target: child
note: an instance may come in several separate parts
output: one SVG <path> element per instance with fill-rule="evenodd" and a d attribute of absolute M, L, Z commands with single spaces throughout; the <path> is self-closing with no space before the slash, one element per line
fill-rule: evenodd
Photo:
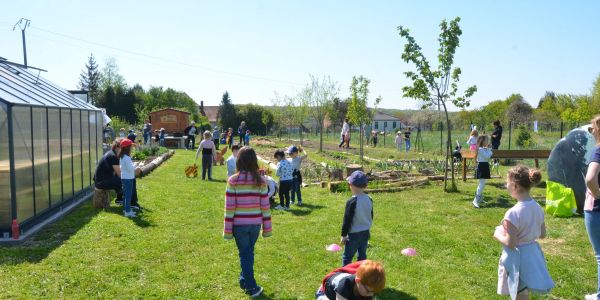
<path fill-rule="evenodd" d="M 385 272 L 383 267 L 380 263 L 369 260 L 364 260 L 352 263 L 344 267 L 336 269 L 326 275 L 315 295 L 317 300 L 356 299 L 373 299 L 373 295 L 381 291 L 385 288 Z"/>
<path fill-rule="evenodd" d="M 398 151 L 400 151 L 401 153 L 402 149 L 403 139 L 400 131 L 398 131 L 395 139 L 395 143 L 397 147 Z"/>
<path fill-rule="evenodd" d="M 342 257 L 342 267 L 351 263 L 354 256 L 358 251 L 358 262 L 367 258 L 366 253 L 369 237 L 370 239 L 370 227 L 372 226 L 373 216 L 372 200 L 364 191 L 368 183 L 367 175 L 361 171 L 354 171 L 347 179 L 352 192 L 352 196 L 346 203 L 341 235 L 341 239 L 340 244 L 345 245 Z"/>
<path fill-rule="evenodd" d="M 219 150 L 220 138 L 220 131 L 219 133 L 218 127 L 215 127 L 212 134 L 213 140 L 214 145 L 215 143 L 216 149 L 217 150 Z"/>
<path fill-rule="evenodd" d="M 372 133 L 372 137 L 373 147 L 376 147 L 378 142 L 378 133 L 377 131 L 373 131 Z"/>
<path fill-rule="evenodd" d="M 249 146 L 250 145 L 250 141 L 251 135 L 250 130 L 246 130 L 244 138 L 244 144 L 245 146 Z"/>
<path fill-rule="evenodd" d="M 477 142 L 478 149 L 477 154 L 477 167 L 475 177 L 480 180 L 477 188 L 475 197 L 472 203 L 475 208 L 480 208 L 480 205 L 485 203 L 483 200 L 483 190 L 485 186 L 486 179 L 490 179 L 490 168 L 489 161 L 493 153 L 489 147 L 487 135 L 482 135 L 478 137 Z"/>
<path fill-rule="evenodd" d="M 126 135 L 125 128 L 120 128 L 119 135 L 120 138 L 122 139 L 126 137 Z"/>
<path fill-rule="evenodd" d="M 131 140 L 127 139 L 123 139 L 120 143 L 120 147 L 121 149 L 119 154 L 120 162 L 121 177 L 124 200 L 124 217 L 136 217 L 136 213 L 131 210 L 131 204 L 133 192 L 133 184 L 135 177 L 135 169 L 132 161 L 130 156 L 131 154 L 131 148 L 135 145 Z"/>
<path fill-rule="evenodd" d="M 205 180 L 206 174 L 208 171 L 208 180 L 212 181 L 212 168 L 213 162 L 216 157 L 216 151 L 215 146 L 213 142 L 211 133 L 208 130 L 204 132 L 204 138 L 201 142 L 197 151 L 195 159 L 196 161 L 201 151 L 202 151 L 202 180 Z"/>
<path fill-rule="evenodd" d="M 281 150 L 277 150 L 274 155 L 274 157 L 278 162 L 276 174 L 279 178 L 279 194 L 280 204 L 274 209 L 281 210 L 289 210 L 290 202 L 290 191 L 292 187 L 293 179 L 293 168 L 290 162 L 285 159 L 285 153 Z"/>
<path fill-rule="evenodd" d="M 499 262 L 498 278 L 498 294 L 510 295 L 512 299 L 529 299 L 528 293 L 547 293 L 555 286 L 548 272 L 545 259 L 542 251 L 536 240 L 545 237 L 546 231 L 544 219 L 544 211 L 536 201 L 532 199 L 529 192 L 532 187 L 540 182 L 542 173 L 538 170 L 530 169 L 525 166 L 516 166 L 509 171 L 507 177 L 507 188 L 512 198 L 519 201 L 505 213 L 501 226 L 496 227 L 493 237 L 504 246 Z"/>
<path fill-rule="evenodd" d="M 468 146 L 469 144 L 469 149 L 472 151 L 477 151 L 477 147 L 478 131 L 476 130 L 472 130 L 469 138 L 467 142 Z"/>
<path fill-rule="evenodd" d="M 231 128 L 228 128 L 226 143 L 227 142 L 229 148 L 231 149 L 233 144 L 234 135 L 233 134 L 233 128 L 229 127 Z"/>
<path fill-rule="evenodd" d="M 268 188 L 268 192 L 269 202 L 272 206 L 275 202 L 274 196 L 278 190 L 277 185 L 277 184 L 273 178 L 268 175 L 266 175 L 266 170 L 262 169 L 259 170 L 260 175 L 264 177 L 266 180 Z"/>
<path fill-rule="evenodd" d="M 404 137 L 406 149 L 407 154 L 410 150 L 411 144 L 410 137 L 411 133 L 410 128 L 407 128 L 404 133 Z"/>
<path fill-rule="evenodd" d="M 128 133 L 127 140 L 128 138 L 131 142 L 135 142 L 135 140 L 137 137 L 137 136 L 134 131 L 130 129 Z"/>
<path fill-rule="evenodd" d="M 160 129 L 159 138 L 159 142 L 160 140 L 159 145 L 162 147 L 166 146 L 165 145 L 165 135 L 166 133 L 164 128 L 162 128 Z"/>
<path fill-rule="evenodd" d="M 300 147 L 294 146 L 296 145 L 291 145 L 288 149 L 287 153 L 288 153 L 290 157 L 289 160 L 292 166 L 293 170 L 293 179 L 291 193 L 291 203 L 294 204 L 297 196 L 298 202 L 298 206 L 302 206 L 302 202 L 301 187 L 302 183 L 301 164 L 304 159 L 306 159 L 307 155 L 305 151 Z M 300 150 L 304 154 L 300 156 L 299 154 Z"/>
<path fill-rule="evenodd" d="M 232 155 L 226 160 L 227 170 L 227 174 L 228 178 L 232 176 L 232 175 L 236 173 L 236 161 L 239 149 L 239 145 L 236 144 L 232 146 Z"/>
<path fill-rule="evenodd" d="M 263 177 L 259 175 L 258 163 L 255 151 L 249 147 L 244 147 L 239 150 L 237 164 L 238 173 L 228 178 L 225 199 L 225 212 L 223 238 L 228 239 L 235 239 L 239 254 L 241 270 L 239 278 L 239 285 L 250 297 L 257 297 L 263 292 L 263 288 L 257 284 L 254 275 L 254 248 L 262 227 L 262 236 L 266 238 L 272 235 L 270 206 L 267 195 L 267 185 Z"/>

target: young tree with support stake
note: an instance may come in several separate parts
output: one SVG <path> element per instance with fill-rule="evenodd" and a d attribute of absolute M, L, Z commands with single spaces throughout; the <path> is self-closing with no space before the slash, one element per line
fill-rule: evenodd
<path fill-rule="evenodd" d="M 316 121 L 319 129 L 319 152 L 323 152 L 323 135 L 325 118 L 331 110 L 334 98 L 336 97 L 339 90 L 336 82 L 332 81 L 330 76 L 324 77 L 320 80 L 310 74 L 311 84 L 306 88 L 311 90 L 301 94 L 307 96 L 308 96 L 307 101 L 310 108 L 309 112 Z"/>
<path fill-rule="evenodd" d="M 404 62 L 415 64 L 416 72 L 408 71 L 403 74 L 412 81 L 412 85 L 403 87 L 403 96 L 416 99 L 423 102 L 423 108 L 435 106 L 443 107 L 446 119 L 447 138 L 444 187 L 445 191 L 457 191 L 454 174 L 454 164 L 451 164 L 451 188 L 447 185 L 448 162 L 450 158 L 452 142 L 450 122 L 447 107 L 447 101 L 460 108 L 467 107 L 471 104 L 468 99 L 477 91 L 477 87 L 474 85 L 466 89 L 463 96 L 457 96 L 459 78 L 460 80 L 461 68 L 453 68 L 455 52 L 459 45 L 459 37 L 462 33 L 459 26 L 460 16 L 449 22 L 442 20 L 440 27 L 441 31 L 438 40 L 440 44 L 438 51 L 438 69 L 433 71 L 430 64 L 423 54 L 421 48 L 410 34 L 409 29 L 398 26 L 399 35 L 407 40 L 402 56 Z"/>
<path fill-rule="evenodd" d="M 369 92 L 368 87 L 370 80 L 362 76 L 357 77 L 353 76 L 350 89 L 351 93 L 351 99 L 348 108 L 347 116 L 351 123 L 359 126 L 359 130 L 360 160 L 363 161 L 363 151 L 364 125 L 369 124 L 372 119 L 372 113 L 369 111 L 367 106 L 368 102 L 368 94 Z M 375 108 L 381 100 L 381 97 L 378 97 L 375 101 Z"/>

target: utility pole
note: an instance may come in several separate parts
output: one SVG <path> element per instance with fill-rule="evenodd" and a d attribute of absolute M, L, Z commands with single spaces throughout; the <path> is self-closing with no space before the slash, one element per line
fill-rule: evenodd
<path fill-rule="evenodd" d="M 24 66 L 27 67 L 27 62 L 26 43 L 25 32 L 26 28 L 30 25 L 30 20 L 23 18 L 22 18 L 13 26 L 13 31 L 15 30 L 17 26 L 21 29 L 22 33 L 23 52 L 24 58 Z"/>

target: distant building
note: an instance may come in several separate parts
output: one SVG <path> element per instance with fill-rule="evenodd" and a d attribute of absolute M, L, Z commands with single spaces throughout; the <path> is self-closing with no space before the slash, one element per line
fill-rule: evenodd
<path fill-rule="evenodd" d="M 218 114 L 219 106 L 204 106 L 203 102 L 202 100 L 199 106 L 199 111 L 201 115 L 207 117 L 211 127 L 215 127 L 217 124 L 218 118 Z"/>
<path fill-rule="evenodd" d="M 175 109 L 167 108 L 168 109 L 163 109 L 152 112 L 149 115 L 150 122 L 154 130 L 158 130 L 163 127 L 167 133 L 174 134 L 178 133 L 183 134 L 184 130 L 190 123 L 190 113 L 188 112 Z"/>
<path fill-rule="evenodd" d="M 406 125 L 402 123 L 400 119 L 394 116 L 384 113 L 380 112 L 376 112 L 375 117 L 374 115 L 372 124 L 368 125 L 372 130 L 391 132 L 402 130 Z"/>

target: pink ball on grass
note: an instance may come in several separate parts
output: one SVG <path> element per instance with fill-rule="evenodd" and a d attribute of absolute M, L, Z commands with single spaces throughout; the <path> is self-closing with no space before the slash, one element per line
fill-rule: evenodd
<path fill-rule="evenodd" d="M 401 253 L 406 256 L 416 256 L 417 254 L 416 250 L 413 248 L 406 248 L 402 250 Z"/>

